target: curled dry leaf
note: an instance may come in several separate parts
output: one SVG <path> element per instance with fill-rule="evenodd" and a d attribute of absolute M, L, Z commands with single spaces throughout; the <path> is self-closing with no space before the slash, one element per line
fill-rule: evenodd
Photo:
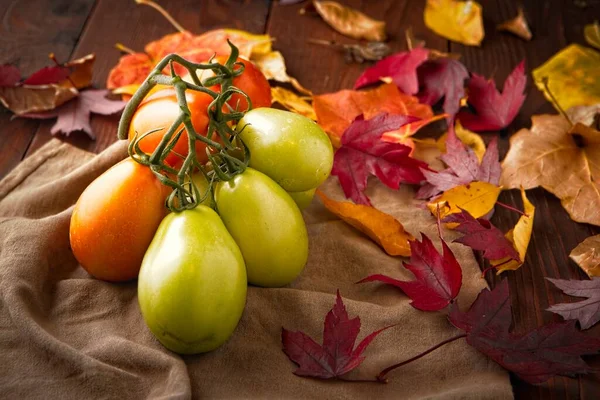
<path fill-rule="evenodd" d="M 385 22 L 376 20 L 369 17 L 358 10 L 345 6 L 333 1 L 313 1 L 314 7 L 318 13 L 333 29 L 346 36 L 357 39 L 364 39 L 370 41 L 383 41 L 386 39 L 385 26 Z"/>
<path fill-rule="evenodd" d="M 480 4 L 474 1 L 440 0 L 427 0 L 424 14 L 424 18 L 426 26 L 438 34 L 450 40 L 468 45 L 479 46 L 484 37 L 484 32 Z"/>
<path fill-rule="evenodd" d="M 519 7 L 517 16 L 502 23 L 496 26 L 499 31 L 506 31 L 511 33 L 523 39 L 528 41 L 532 39 L 532 35 L 530 30 L 526 19 L 522 7 Z"/>
<path fill-rule="evenodd" d="M 589 105 L 600 103 L 600 66 L 600 52 L 577 44 L 573 44 L 560 51 L 541 66 L 533 70 L 532 74 L 536 85 L 559 111 L 566 110 L 574 106 Z"/>
<path fill-rule="evenodd" d="M 409 240 L 414 240 L 414 238 L 410 233 L 406 232 L 402 224 L 392 216 L 369 206 L 347 202 L 339 202 L 331 199 L 318 189 L 317 194 L 327 209 L 347 223 L 365 234 L 381 247 L 383 248 L 386 253 L 392 256 L 410 256 L 410 251 Z"/>
<path fill-rule="evenodd" d="M 596 235 L 587 238 L 572 250 L 569 256 L 590 278 L 596 277 L 600 277 L 600 235 Z"/>
<path fill-rule="evenodd" d="M 353 62 L 362 63 L 365 61 L 378 61 L 392 53 L 390 48 L 385 42 L 369 42 L 363 45 L 359 44 L 344 44 L 331 41 L 316 39 L 309 39 L 308 43 L 318 44 L 331 47 L 345 52 L 346 60 L 348 62 Z"/>
<path fill-rule="evenodd" d="M 459 213 L 463 210 L 467 212 L 475 218 L 481 218 L 490 212 L 493 208 L 501 191 L 501 187 L 485 182 L 473 182 L 469 184 L 457 186 L 444 192 L 444 193 L 431 201 L 426 205 L 434 216 L 438 216 L 438 207 L 439 209 L 439 218 L 443 219 L 452 214 Z M 448 224 L 449 228 L 457 225 Z"/>
<path fill-rule="evenodd" d="M 290 83 L 294 88 L 300 92 L 308 95 L 312 95 L 311 91 L 305 88 L 294 78 L 289 76 L 286 70 L 285 61 L 282 54 L 278 51 L 272 51 L 265 54 L 259 54 L 253 57 L 252 60 L 265 76 L 269 80 L 273 80 L 284 83 Z"/>
<path fill-rule="evenodd" d="M 584 297 L 587 299 L 578 302 L 557 304 L 551 306 L 547 310 L 560 315 L 566 320 L 577 320 L 583 330 L 587 329 L 596 324 L 600 319 L 600 278 L 596 278 L 591 280 L 566 280 L 546 278 L 564 293 L 571 296 Z"/>
<path fill-rule="evenodd" d="M 272 102 L 280 104 L 287 109 L 316 121 L 317 119 L 316 115 L 312 106 L 306 99 L 289 90 L 279 87 L 271 87 Z"/>
<path fill-rule="evenodd" d="M 507 232 L 506 237 L 511 243 L 514 248 L 518 253 L 520 259 L 511 258 L 507 257 L 491 261 L 491 265 L 495 266 L 498 274 L 508 270 L 516 270 L 522 266 L 531 238 L 535 213 L 535 208 L 526 196 L 525 190 L 521 187 L 521 195 L 524 206 L 524 215 L 521 216 L 514 228 Z"/>
<path fill-rule="evenodd" d="M 600 226 L 600 208 L 592 205 L 600 205 L 600 185 L 598 179 L 600 175 L 600 132 L 572 119 L 574 126 L 561 115 L 532 116 L 532 129 L 522 129 L 510 138 L 510 148 L 502 164 L 501 184 L 507 188 L 520 188 L 528 189 L 540 186 L 557 196 L 573 220 Z"/>
<path fill-rule="evenodd" d="M 600 50 L 600 25 L 597 21 L 592 24 L 589 24 L 584 27 L 584 37 L 588 44 Z"/>

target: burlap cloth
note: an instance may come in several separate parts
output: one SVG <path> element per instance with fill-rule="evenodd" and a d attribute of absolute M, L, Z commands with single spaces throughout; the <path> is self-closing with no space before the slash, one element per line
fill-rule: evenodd
<path fill-rule="evenodd" d="M 388 256 L 375 244 L 362 234 L 330 214 L 316 198 L 304 213 L 310 237 L 310 256 L 305 271 L 290 287 L 271 289 L 249 287 L 245 312 L 232 338 L 221 348 L 208 354 L 182 357 L 166 350 L 154 339 L 141 317 L 136 296 L 136 283 L 112 284 L 92 279 L 76 262 L 69 248 L 68 228 L 72 207 L 82 190 L 97 176 L 126 155 L 125 143 L 117 143 L 96 157 L 55 139 L 23 162 L 0 183 L 0 398 L 81 399 L 95 398 L 126 399 L 149 398 L 303 398 L 336 399 L 359 398 L 449 398 L 495 399 L 513 398 L 508 373 L 460 340 L 392 373 L 388 384 L 323 381 L 298 377 L 292 373 L 295 368 L 281 350 L 281 328 L 304 331 L 320 343 L 324 316 L 334 303 L 335 291 L 339 288 L 351 316 L 360 315 L 362 324 L 360 339 L 370 332 L 388 325 L 398 324 L 377 337 L 365 353 L 367 360 L 348 378 L 372 378 L 384 367 L 408 358 L 458 333 L 446 320 L 445 312 L 423 312 L 410 307 L 408 298 L 398 290 L 375 283 L 358 285 L 354 283 L 371 273 L 382 273 L 408 280 L 414 279 L 401 265 L 400 259 Z M 373 182 L 368 193 L 376 207 L 395 216 L 416 236 L 423 231 L 437 243 L 435 222 L 428 212 L 416 207 L 411 188 L 404 187 L 397 193 Z M 470 250 L 460 245 L 450 244 L 463 268 L 463 284 L 459 299 L 463 307 L 470 305 L 485 283 Z M 325 184 L 325 191 L 336 198 L 341 196 L 337 182 L 334 177 Z M 445 232 L 446 239 L 452 239 L 452 232 Z"/>

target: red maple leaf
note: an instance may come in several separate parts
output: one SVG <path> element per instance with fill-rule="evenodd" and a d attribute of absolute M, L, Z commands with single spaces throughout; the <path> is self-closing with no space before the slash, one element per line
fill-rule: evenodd
<path fill-rule="evenodd" d="M 457 117 L 465 128 L 478 132 L 500 130 L 508 126 L 516 116 L 525 99 L 524 91 L 527 80 L 525 73 L 525 66 L 523 60 L 513 71 L 506 80 L 501 95 L 498 91 L 493 80 L 487 80 L 482 76 L 475 74 L 471 77 L 468 86 L 468 102 L 475 109 L 476 114 L 464 110 L 459 112 Z"/>
<path fill-rule="evenodd" d="M 411 149 L 407 146 L 400 144 L 382 141 L 382 135 L 387 132 L 396 130 L 408 123 L 415 122 L 417 118 L 401 115 L 392 115 L 381 113 L 369 120 L 364 120 L 361 115 L 347 128 L 341 139 L 341 146 L 335 153 L 333 168 L 331 174 L 337 176 L 347 198 L 351 198 L 357 204 L 371 205 L 369 199 L 363 192 L 367 186 L 367 181 L 370 174 L 380 179 L 382 183 L 393 189 L 398 189 L 401 182 L 416 184 L 420 183 L 424 178 L 422 169 L 427 169 L 427 165 L 423 162 L 410 157 Z"/>
<path fill-rule="evenodd" d="M 503 280 L 491 291 L 484 289 L 466 313 L 461 312 L 456 303 L 452 306 L 449 316 L 450 323 L 466 332 L 466 340 L 472 346 L 524 380 L 532 384 L 541 383 L 555 375 L 571 375 L 593 371 L 581 358 L 582 355 L 597 353 L 600 349 L 600 340 L 583 334 L 575 328 L 575 322 L 552 323 L 532 330 L 523 334 L 510 333 L 509 329 L 512 321 L 508 285 L 507 280 Z"/>
<path fill-rule="evenodd" d="M 418 309 L 426 311 L 435 311 L 446 307 L 458 295 L 462 282 L 462 271 L 460 265 L 444 240 L 440 238 L 443 250 L 443 255 L 438 252 L 431 241 L 425 234 L 421 233 L 422 243 L 417 240 L 409 241 L 411 252 L 410 262 L 402 264 L 413 273 L 416 279 L 415 281 L 401 281 L 385 275 L 378 274 L 369 276 L 358 282 L 360 283 L 378 281 L 398 287 L 412 299 L 411 305 Z"/>
<path fill-rule="evenodd" d="M 354 90 L 375 83 L 381 82 L 381 78 L 391 78 L 393 82 L 400 90 L 406 94 L 414 94 L 418 92 L 419 88 L 417 73 L 417 67 L 427 60 L 430 50 L 418 47 L 406 52 L 400 52 L 389 56 L 378 62 L 373 66 L 366 69 L 359 77 L 355 83 Z"/>
<path fill-rule="evenodd" d="M 350 319 L 338 290 L 335 304 L 325 317 L 323 336 L 323 345 L 319 345 L 310 337 L 301 331 L 293 332 L 282 328 L 282 338 L 283 350 L 290 360 L 299 366 L 294 372 L 295 375 L 326 379 L 338 377 L 347 373 L 358 367 L 366 359 L 362 354 L 375 337 L 384 330 L 390 328 L 389 326 L 374 332 L 370 334 L 361 341 L 355 349 L 354 345 L 359 334 L 361 325 L 359 317 Z"/>
<path fill-rule="evenodd" d="M 483 256 L 489 260 L 498 260 L 507 257 L 520 262 L 519 256 L 512 244 L 505 236 L 503 232 L 493 225 L 487 220 L 482 218 L 476 219 L 463 209 L 460 213 L 451 214 L 441 221 L 445 223 L 458 223 L 459 225 L 453 229 L 465 235 L 453 241 L 470 247 L 474 250 L 478 250 L 483 252 Z"/>
<path fill-rule="evenodd" d="M 69 68 L 62 66 L 46 66 L 35 72 L 22 82 L 26 85 L 46 85 L 58 83 L 66 79 L 70 74 Z"/>
<path fill-rule="evenodd" d="M 9 64 L 0 65 L 0 87 L 7 87 L 14 86 L 18 84 L 21 78 L 21 74 L 19 70 L 16 66 Z"/>
<path fill-rule="evenodd" d="M 566 280 L 546 278 L 562 291 L 570 296 L 583 297 L 587 299 L 578 302 L 557 304 L 551 306 L 547 310 L 560 315 L 567 320 L 577 320 L 582 329 L 588 329 L 600 320 L 600 278 L 595 278 L 591 280 Z"/>
<path fill-rule="evenodd" d="M 468 184 L 474 181 L 482 181 L 491 183 L 495 185 L 499 184 L 501 173 L 501 166 L 499 160 L 498 146 L 496 136 L 490 142 L 486 151 L 480 164 L 478 159 L 473 150 L 461 142 L 457 137 L 452 126 L 449 130 L 446 145 L 446 153 L 440 158 L 449 168 L 438 172 L 424 169 L 423 173 L 427 183 L 419 189 L 416 196 L 420 199 L 427 199 L 452 188 L 461 185 Z"/>
<path fill-rule="evenodd" d="M 468 78 L 469 74 L 466 68 L 460 61 L 450 58 L 440 58 L 427 61 L 418 67 L 417 72 L 418 79 L 420 86 L 420 90 L 417 96 L 422 103 L 434 105 L 444 97 L 443 110 L 448 115 L 447 120 L 452 121 L 460 107 L 460 101 L 464 96 L 464 81 Z"/>

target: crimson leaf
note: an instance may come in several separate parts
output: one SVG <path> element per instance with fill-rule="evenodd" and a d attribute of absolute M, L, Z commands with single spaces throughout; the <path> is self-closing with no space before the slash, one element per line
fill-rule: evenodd
<path fill-rule="evenodd" d="M 361 325 L 359 317 L 350 319 L 338 290 L 335 304 L 325 317 L 322 346 L 315 342 L 311 337 L 300 331 L 294 332 L 282 328 L 282 338 L 283 350 L 290 360 L 297 364 L 298 368 L 293 373 L 297 375 L 325 379 L 335 378 L 345 374 L 358 367 L 365 358 L 362 354 L 375 337 L 384 330 L 390 328 L 387 327 L 374 332 L 365 337 L 355 349 L 355 343 L 359 333 Z"/>
<path fill-rule="evenodd" d="M 600 278 L 596 278 L 591 280 L 565 280 L 546 278 L 562 291 L 566 294 L 578 297 L 585 297 L 586 300 L 573 303 L 565 303 L 553 305 L 547 310 L 558 314 L 567 320 L 578 320 L 582 329 L 588 329 L 600 320 Z"/>
<path fill-rule="evenodd" d="M 445 223 L 456 223 L 460 224 L 454 229 L 465 235 L 453 241 L 483 252 L 483 256 L 489 260 L 497 260 L 507 257 L 520 262 L 519 256 L 512 244 L 505 236 L 503 232 L 493 225 L 487 220 L 482 218 L 476 219 L 464 209 L 459 213 L 451 214 L 441 221 Z"/>
<path fill-rule="evenodd" d="M 389 56 L 378 62 L 373 66 L 366 69 L 359 77 L 355 83 L 354 90 L 368 85 L 380 82 L 382 78 L 391 78 L 395 85 L 403 92 L 407 94 L 414 94 L 418 92 L 419 88 L 417 73 L 417 67 L 428 59 L 429 50 L 424 48 L 419 47 L 407 52 L 400 52 Z"/>
<path fill-rule="evenodd" d="M 23 84 L 30 85 L 43 85 L 54 84 L 62 81 L 66 79 L 69 75 L 70 71 L 67 67 L 59 66 L 47 66 L 33 73 L 33 74 L 23 81 Z"/>
<path fill-rule="evenodd" d="M 126 103 L 122 101 L 112 101 L 107 99 L 108 90 L 86 90 L 81 92 L 78 96 L 61 106 L 53 110 L 40 113 L 32 113 L 21 115 L 21 117 L 40 119 L 46 119 L 58 117 L 57 121 L 51 129 L 52 135 L 61 132 L 67 135 L 74 131 L 84 131 L 93 139 L 95 138 L 89 122 L 90 117 L 90 113 L 108 115 L 120 112 L 124 107 Z"/>
<path fill-rule="evenodd" d="M 501 95 L 498 91 L 493 80 L 487 80 L 483 77 L 476 74 L 473 74 L 468 85 L 468 101 L 478 114 L 474 114 L 464 110 L 459 112 L 458 118 L 464 127 L 477 132 L 499 130 L 503 129 L 509 125 L 516 116 L 525 99 L 524 91 L 527 80 L 525 73 L 525 66 L 523 60 L 513 71 L 506 80 Z"/>
<path fill-rule="evenodd" d="M 411 305 L 418 309 L 426 311 L 435 311 L 446 307 L 458 295 L 462 282 L 462 271 L 458 262 L 447 244 L 442 239 L 443 256 L 438 252 L 431 241 L 425 234 L 421 233 L 422 243 L 417 240 L 409 241 L 411 252 L 410 262 L 402 264 L 413 273 L 417 280 L 408 282 L 398 280 L 385 275 L 378 274 L 369 276 L 358 282 L 360 283 L 378 281 L 398 287 L 412 299 Z"/>
<path fill-rule="evenodd" d="M 19 69 L 15 65 L 5 64 L 0 66 L 0 87 L 7 87 L 14 86 L 20 82 L 21 76 Z"/>
<path fill-rule="evenodd" d="M 421 182 L 424 178 L 422 169 L 427 169 L 427 165 L 423 162 L 410 157 L 411 149 L 407 146 L 401 144 L 385 142 L 381 138 L 384 133 L 398 129 L 408 123 L 416 121 L 415 117 L 400 115 L 391 115 L 383 113 L 365 121 L 361 115 L 347 128 L 341 139 L 341 147 L 335 152 L 332 174 L 337 176 L 347 198 L 351 198 L 357 204 L 371 205 L 369 199 L 363 192 L 367 186 L 367 181 L 370 174 L 380 179 L 382 183 L 393 189 L 398 189 L 401 182 L 416 184 Z"/>
<path fill-rule="evenodd" d="M 600 349 L 600 340 L 583 334 L 575 328 L 574 322 L 552 323 L 532 330 L 524 334 L 509 333 L 512 318 L 507 280 L 503 280 L 491 291 L 484 289 L 466 313 L 461 312 L 456 304 L 452 306 L 449 316 L 450 322 L 458 328 L 466 332 L 469 344 L 508 370 L 513 372 L 522 379 L 532 384 L 541 383 L 555 375 L 570 375 L 593 371 L 581 358 L 582 355 L 597 353 Z"/>
<path fill-rule="evenodd" d="M 448 115 L 447 120 L 452 121 L 460 107 L 460 101 L 464 96 L 464 82 L 468 77 L 468 72 L 466 68 L 460 61 L 450 58 L 440 58 L 427 61 L 418 67 L 417 72 L 418 79 L 420 86 L 420 90 L 417 95 L 421 103 L 434 105 L 444 97 L 443 110 Z"/>

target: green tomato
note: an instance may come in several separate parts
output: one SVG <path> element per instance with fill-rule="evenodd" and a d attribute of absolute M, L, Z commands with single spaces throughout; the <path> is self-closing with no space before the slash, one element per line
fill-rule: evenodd
<path fill-rule="evenodd" d="M 306 227 L 300 211 L 289 194 L 266 175 L 248 167 L 243 173 L 236 176 L 229 181 L 216 183 L 215 192 L 215 199 L 219 213 L 225 225 L 239 246 L 245 260 L 249 283 L 266 287 L 278 287 L 291 283 L 303 269 L 308 257 L 308 237 Z"/>
<path fill-rule="evenodd" d="M 300 192 L 287 192 L 292 198 L 301 211 L 307 207 L 311 204 L 313 198 L 317 188 L 315 188 Z"/>
<path fill-rule="evenodd" d="M 247 277 L 243 258 L 239 248 L 214 210 L 201 205 L 193 209 L 167 215 L 161 223 L 143 259 L 138 282 L 138 300 L 144 320 L 152 332 L 165 347 L 180 354 L 193 354 L 210 351 L 225 343 L 234 331 L 241 317 L 245 305 L 247 288 Z"/>
<path fill-rule="evenodd" d="M 330 174 L 333 163 L 333 148 L 327 135 L 315 122 L 301 115 L 271 108 L 258 108 L 247 112 L 237 125 L 236 129 L 240 137 L 250 151 L 250 167 L 260 171 L 269 176 L 287 191 L 294 192 L 305 191 L 319 186 Z"/>

